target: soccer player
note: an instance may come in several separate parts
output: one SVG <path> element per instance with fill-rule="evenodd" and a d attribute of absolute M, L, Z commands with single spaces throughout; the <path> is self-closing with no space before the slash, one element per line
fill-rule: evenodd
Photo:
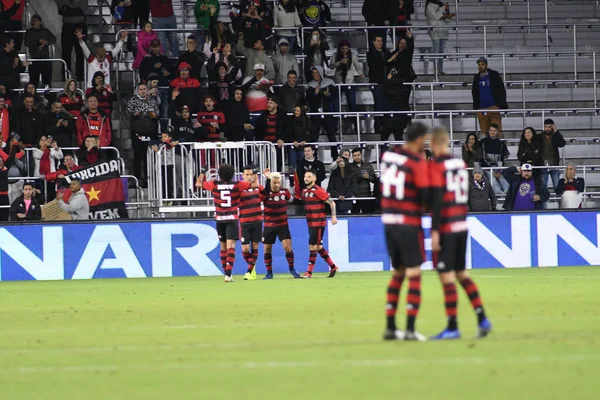
<path fill-rule="evenodd" d="M 256 280 L 255 264 L 258 257 L 258 247 L 262 237 L 262 231 L 263 211 L 261 207 L 261 191 L 265 189 L 258 184 L 257 171 L 254 166 L 245 166 L 243 172 L 243 180 L 253 186 L 248 189 L 243 190 L 240 195 L 240 200 L 239 217 L 241 228 L 241 232 L 242 254 L 248 266 L 246 274 L 244 276 L 244 280 Z"/>
<path fill-rule="evenodd" d="M 251 188 L 251 184 L 244 181 L 234 182 L 233 179 L 235 172 L 234 167 L 228 164 L 220 164 L 218 171 L 219 181 L 205 181 L 205 173 L 200 173 L 196 182 L 196 187 L 211 191 L 214 198 L 214 202 L 216 209 L 215 219 L 217 220 L 216 227 L 220 243 L 220 254 L 221 262 L 225 275 L 224 282 L 233 282 L 232 272 L 235 259 L 235 243 L 239 239 L 238 212 L 241 191 Z"/>
<path fill-rule="evenodd" d="M 432 151 L 434 156 L 430 165 L 430 180 L 432 188 L 432 227 L 431 235 L 432 239 L 433 261 L 443 287 L 445 302 L 445 309 L 448 321 L 447 328 L 431 339 L 437 340 L 450 339 L 460 339 L 460 333 L 457 322 L 457 291 L 455 283 L 457 278 L 466 292 L 477 315 L 479 330 L 479 337 L 486 337 L 490 332 L 492 327 L 490 321 L 486 317 L 481 299 L 476 285 L 469 276 L 465 268 L 465 263 L 468 235 L 466 216 L 468 209 L 469 174 L 463 160 L 452 157 L 449 153 L 449 141 L 447 132 L 442 129 L 436 129 L 433 134 L 431 143 Z"/>
<path fill-rule="evenodd" d="M 337 225 L 336 209 L 336 205 L 327 192 L 322 188 L 316 185 L 317 173 L 315 170 L 311 169 L 304 173 L 304 182 L 306 185 L 302 192 L 302 198 L 307 222 L 309 230 L 309 260 L 307 272 L 301 277 L 306 278 L 312 278 L 312 274 L 316 261 L 317 252 L 329 265 L 330 271 L 328 278 L 332 278 L 336 275 L 338 268 L 330 257 L 327 251 L 322 244 L 323 235 L 325 231 L 326 224 L 325 203 L 330 205 L 332 214 L 331 221 L 333 225 Z"/>
<path fill-rule="evenodd" d="M 387 327 L 384 333 L 384 340 L 415 340 L 422 341 L 426 338 L 415 330 L 415 324 L 421 301 L 421 279 L 420 266 L 425 261 L 424 242 L 421 218 L 423 204 L 428 200 L 430 191 L 428 165 L 423 156 L 425 139 L 429 129 L 421 123 L 413 123 L 408 129 L 405 135 L 406 143 L 392 151 L 385 152 L 382 158 L 382 167 L 380 180 L 382 217 L 388 250 L 393 270 L 393 276 L 388 286 L 386 307 Z M 401 286 L 406 277 L 408 281 L 406 333 L 396 328 L 396 314 Z"/>
<path fill-rule="evenodd" d="M 264 249 L 264 259 L 267 272 L 263 279 L 273 279 L 272 264 L 272 248 L 278 238 L 281 243 L 285 251 L 290 274 L 296 279 L 300 277 L 294 266 L 294 253 L 293 253 L 291 236 L 288 223 L 287 210 L 287 206 L 289 202 L 293 201 L 293 197 L 287 189 L 281 188 L 282 180 L 281 174 L 276 172 L 271 173 L 267 168 L 262 174 L 268 178 L 267 186 L 262 193 L 265 220 L 264 225 L 263 241 Z"/>

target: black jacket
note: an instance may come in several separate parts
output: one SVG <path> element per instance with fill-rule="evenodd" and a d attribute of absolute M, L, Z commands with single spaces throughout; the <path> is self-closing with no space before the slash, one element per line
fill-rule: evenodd
<path fill-rule="evenodd" d="M 46 136 L 51 135 L 60 147 L 72 147 L 75 143 L 75 134 L 76 134 L 74 122 L 72 117 L 70 114 L 63 112 L 56 114 L 48 111 L 42 118 L 44 128 L 43 132 Z M 61 125 L 57 127 L 57 122 L 62 119 L 68 122 L 67 128 Z"/>
<path fill-rule="evenodd" d="M 49 46 L 56 43 L 56 37 L 47 29 L 43 27 L 39 29 L 28 29 L 25 34 L 24 39 L 24 44 L 28 49 L 30 54 L 30 58 L 35 59 L 50 59 L 50 53 Z M 47 40 L 48 44 L 40 48 L 40 40 Z"/>
<path fill-rule="evenodd" d="M 177 115 L 175 102 L 171 102 L 169 106 L 169 118 L 171 119 L 172 131 L 172 137 L 174 141 L 187 142 L 199 142 L 207 140 L 209 132 L 202 127 L 195 128 L 194 126 L 195 118 L 191 116 L 189 120 L 185 120 L 179 115 Z"/>
<path fill-rule="evenodd" d="M 149 56 L 145 57 L 140 64 L 139 73 L 142 81 L 146 81 L 149 74 L 154 73 L 158 74 L 159 87 L 168 87 L 171 81 L 174 77 L 174 72 L 171 60 L 165 55 L 160 54 L 155 56 L 148 53 Z M 157 69 L 154 65 L 160 65 Z M 165 71 L 169 73 L 165 77 Z"/>
<path fill-rule="evenodd" d="M 197 50 L 190 52 L 186 50 L 179 55 L 178 64 L 185 62 L 189 64 L 191 68 L 190 76 L 199 80 L 201 80 L 201 71 L 203 66 L 206 59 L 205 55 Z M 198 46 L 203 46 L 204 43 L 200 44 L 199 42 Z"/>
<path fill-rule="evenodd" d="M 7 52 L 0 48 L 0 84 L 4 85 L 9 89 L 16 89 L 20 87 L 20 73 L 25 71 L 25 67 L 22 65 L 21 61 L 18 61 L 17 68 L 13 67 L 15 58 L 18 58 L 18 53 L 15 51 Z"/>
<path fill-rule="evenodd" d="M 309 161 L 302 157 L 297 164 L 296 171 L 296 175 L 298 182 L 299 187 L 295 187 L 295 197 L 300 198 L 301 191 L 307 186 L 304 182 L 304 173 L 310 169 L 317 171 L 317 176 L 316 185 L 321 186 L 321 184 L 326 177 L 326 171 L 325 166 L 322 162 L 317 159 L 312 160 L 314 161 Z"/>
<path fill-rule="evenodd" d="M 386 21 L 392 21 L 395 16 L 390 14 L 391 9 L 390 4 L 391 0 L 365 0 L 362 9 L 362 13 L 368 25 L 384 26 Z"/>
<path fill-rule="evenodd" d="M 384 86 L 384 95 L 387 100 L 389 104 L 389 109 L 395 111 L 408 111 L 407 104 L 408 106 L 408 98 L 410 95 L 410 86 L 404 85 L 402 77 L 398 74 L 396 74 L 390 79 L 386 79 Z"/>
<path fill-rule="evenodd" d="M 21 195 L 13 202 L 10 208 L 10 221 L 30 221 L 41 220 L 42 218 L 41 208 L 39 202 L 32 195 L 30 206 L 26 213 L 26 209 L 24 199 L 24 195 Z M 18 218 L 16 214 L 25 214 L 25 218 Z"/>
<path fill-rule="evenodd" d="M 295 116 L 291 116 L 287 121 L 287 124 L 285 129 L 285 133 L 284 142 L 289 143 L 307 141 L 312 133 L 312 124 L 309 116 L 297 118 Z"/>
<path fill-rule="evenodd" d="M 565 147 L 566 146 L 566 142 L 561 132 L 557 130 L 552 134 L 551 141 L 554 152 L 554 160 L 557 162 L 554 164 L 559 165 L 556 163 L 558 163 L 560 159 L 559 148 Z M 543 147 L 543 141 L 546 135 L 544 131 L 543 133 L 540 134 L 540 138 L 542 142 L 542 149 Z"/>
<path fill-rule="evenodd" d="M 522 179 L 516 167 L 510 167 L 503 170 L 502 173 L 504 177 L 510 185 L 503 205 L 503 208 L 510 211 L 514 209 L 514 204 L 517 192 L 522 181 Z M 543 209 L 543 204 L 549 200 L 550 194 L 545 183 L 539 178 L 534 176 L 535 192 L 540 197 L 540 201 L 535 203 L 535 209 Z"/>
<path fill-rule="evenodd" d="M 506 98 L 506 91 L 503 80 L 498 72 L 494 70 L 488 69 L 490 76 L 490 80 L 492 95 L 495 101 L 497 106 L 501 109 L 508 109 L 508 106 Z M 473 105 L 473 109 L 479 109 L 480 101 L 480 96 L 479 81 L 480 73 L 475 73 L 473 80 L 472 89 Z"/>
<path fill-rule="evenodd" d="M 350 171 L 346 165 L 344 177 L 341 174 L 341 169 L 337 168 L 332 171 L 329 180 L 327 190 L 331 197 L 335 198 L 339 198 L 339 196 L 343 196 L 347 198 L 356 197 L 357 185 L 356 175 Z"/>
<path fill-rule="evenodd" d="M 497 138 L 493 139 L 488 136 L 480 141 L 480 145 L 482 153 L 482 167 L 499 166 L 498 162 L 504 162 L 510 154 L 507 148 L 505 141 Z"/>
<path fill-rule="evenodd" d="M 585 191 L 585 182 L 583 178 L 575 177 L 572 183 L 576 188 L 579 193 L 581 193 Z M 565 191 L 566 184 L 565 182 L 565 178 L 561 178 L 563 179 L 560 179 L 555 190 L 556 195 L 558 196 L 562 196 L 562 195 Z"/>
<path fill-rule="evenodd" d="M 269 110 L 264 110 L 260 115 L 255 125 L 255 133 L 257 141 L 261 141 L 265 140 L 267 125 L 267 118 L 269 114 Z M 287 115 L 283 112 L 278 110 L 277 114 L 276 125 L 276 138 L 275 142 L 281 139 L 283 140 L 285 135 L 284 135 L 286 124 Z"/>
<path fill-rule="evenodd" d="M 387 49 L 383 48 L 381 52 L 372 47 L 367 53 L 367 61 L 369 68 L 369 82 L 374 83 L 380 84 L 384 84 L 386 80 L 387 75 L 390 70 L 390 65 L 388 61 L 391 56 L 391 54 Z"/>
<path fill-rule="evenodd" d="M 278 95 L 280 99 L 279 108 L 284 111 L 289 113 L 293 112 L 296 105 L 306 106 L 306 102 L 304 90 L 303 88 L 297 85 L 293 88 L 287 83 L 286 83 L 275 91 L 277 95 Z"/>
<path fill-rule="evenodd" d="M 19 108 L 13 113 L 12 118 L 13 118 L 12 125 L 15 132 L 18 133 L 21 138 L 21 142 L 28 145 L 36 145 L 39 139 L 43 134 L 43 122 L 41 113 L 37 110 L 33 109 L 29 111 L 24 108 Z"/>
<path fill-rule="evenodd" d="M 405 39 L 407 43 L 407 49 L 400 51 L 396 50 L 390 54 L 390 58 L 391 57 L 398 53 L 398 55 L 392 63 L 397 70 L 397 74 L 402 77 L 405 82 L 412 82 L 417 78 L 412 65 L 414 52 L 414 42 L 413 38 L 406 37 Z"/>
<path fill-rule="evenodd" d="M 540 135 L 535 134 L 530 143 L 523 137 L 519 143 L 517 158 L 522 163 L 530 163 L 535 166 L 539 166 L 543 165 L 542 154 L 542 143 Z"/>
<path fill-rule="evenodd" d="M 246 133 L 244 124 L 250 123 L 250 116 L 249 111 L 244 101 L 244 99 L 240 102 L 235 101 L 235 99 L 231 99 L 227 104 L 224 110 L 227 122 L 225 129 L 225 135 L 228 141 L 243 141 Z"/>

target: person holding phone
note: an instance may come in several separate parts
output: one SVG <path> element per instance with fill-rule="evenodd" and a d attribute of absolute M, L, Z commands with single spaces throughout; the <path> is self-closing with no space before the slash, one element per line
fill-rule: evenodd
<path fill-rule="evenodd" d="M 542 180 L 547 186 L 549 175 L 552 180 L 553 187 L 556 191 L 559 182 L 560 174 L 560 170 L 556 168 L 548 168 L 553 166 L 558 166 L 560 162 L 560 157 L 559 148 L 562 148 L 566 146 L 566 142 L 561 133 L 556 126 L 552 119 L 546 119 L 544 122 L 544 131 L 542 135 L 542 155 L 543 163 L 547 168 L 542 170 L 541 175 Z"/>

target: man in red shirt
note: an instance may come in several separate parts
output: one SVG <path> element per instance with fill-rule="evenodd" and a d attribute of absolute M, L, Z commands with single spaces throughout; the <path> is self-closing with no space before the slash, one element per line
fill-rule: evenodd
<path fill-rule="evenodd" d="M 212 95 L 206 95 L 203 102 L 204 106 L 203 110 L 199 111 L 197 115 L 198 122 L 209 132 L 208 137 L 208 141 L 217 142 L 221 140 L 221 132 L 224 132 L 226 120 L 225 116 L 223 112 L 215 108 L 216 101 Z"/>
<path fill-rule="evenodd" d="M 431 144 L 434 157 L 430 164 L 430 179 L 432 190 L 432 229 L 431 234 L 434 266 L 438 272 L 443 287 L 448 324 L 446 329 L 431 339 L 438 340 L 459 339 L 461 335 L 457 323 L 457 291 L 455 281 L 458 280 L 467 294 L 478 319 L 478 329 L 480 338 L 487 336 L 491 332 L 492 326 L 486 316 L 477 286 L 470 277 L 466 269 L 466 256 L 468 236 L 468 229 L 466 217 L 468 209 L 469 173 L 466 169 L 466 163 L 461 159 L 453 158 L 449 153 L 449 140 L 447 132 L 442 129 L 436 129 L 433 134 Z"/>
<path fill-rule="evenodd" d="M 87 99 L 88 107 L 81 113 L 81 117 L 77 119 L 76 123 L 77 137 L 77 144 L 81 145 L 87 136 L 94 136 L 98 138 L 100 147 L 105 147 L 110 146 L 112 139 L 112 133 L 110 123 L 110 117 L 103 113 L 98 107 L 98 98 L 94 95 L 89 95 Z"/>
<path fill-rule="evenodd" d="M 388 286 L 386 308 L 387 328 L 384 334 L 384 340 L 425 340 L 424 336 L 415 331 L 415 324 L 421 300 L 421 281 L 420 266 L 425 260 L 424 242 L 421 218 L 423 205 L 428 200 L 430 191 L 428 165 L 423 156 L 425 140 L 425 136 L 429 131 L 427 127 L 420 123 L 413 123 L 404 136 L 407 142 L 393 151 L 389 151 L 383 154 L 380 182 L 381 192 L 382 221 L 385 227 L 385 236 L 394 274 Z M 397 329 L 395 319 L 400 290 L 405 276 L 409 281 L 409 288 L 407 298 L 407 319 L 406 332 Z"/>
<path fill-rule="evenodd" d="M 301 277 L 306 278 L 312 278 L 312 274 L 316 261 L 317 253 L 326 261 L 330 269 L 329 278 L 332 278 L 337 274 L 338 268 L 330 257 L 327 251 L 322 245 L 322 241 L 325 230 L 327 224 L 325 210 L 325 203 L 330 206 L 332 215 L 331 220 L 333 225 L 337 225 L 336 209 L 336 205 L 327 192 L 322 188 L 316 185 L 317 175 L 316 171 L 312 170 L 305 171 L 304 180 L 306 186 L 302 193 L 302 198 L 307 222 L 309 230 L 309 256 L 308 271 Z"/>
<path fill-rule="evenodd" d="M 241 192 L 240 199 L 240 210 L 239 215 L 241 230 L 242 254 L 248 266 L 248 268 L 243 280 L 256 280 L 255 264 L 258 257 L 258 246 L 261 240 L 262 232 L 263 211 L 261 205 L 261 197 L 260 193 L 265 189 L 258 184 L 257 172 L 254 166 L 245 166 L 243 172 L 243 181 L 249 183 L 253 186 Z"/>
<path fill-rule="evenodd" d="M 199 174 L 195 186 L 200 189 L 207 190 L 212 193 L 216 210 L 215 216 L 217 233 L 219 238 L 221 263 L 225 273 L 225 282 L 233 282 L 232 272 L 235 259 L 235 246 L 236 242 L 239 238 L 238 212 L 241 192 L 250 188 L 251 184 L 243 181 L 235 182 L 233 180 L 235 173 L 234 167 L 228 164 L 221 164 L 218 170 L 219 181 L 205 181 L 205 175 L 203 172 Z"/>

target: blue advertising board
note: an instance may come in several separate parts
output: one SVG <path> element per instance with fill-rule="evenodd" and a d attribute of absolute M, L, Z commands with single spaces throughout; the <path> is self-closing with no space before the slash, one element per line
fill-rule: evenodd
<path fill-rule="evenodd" d="M 25 224 L 0 226 L 0 280 L 30 280 L 194 276 L 221 275 L 219 248 L 214 221 L 202 220 L 180 220 L 176 221 L 128 221 L 112 222 Z M 600 213 L 592 212 L 548 213 L 525 214 L 479 214 L 469 216 L 470 239 L 467 254 L 468 268 L 507 268 L 553 266 L 600 265 Z M 329 223 L 323 243 L 341 271 L 376 271 L 389 270 L 390 266 L 380 219 L 375 217 L 342 217 L 335 227 Z M 308 260 L 308 235 L 305 219 L 290 219 L 297 271 L 305 271 Z M 283 249 L 276 243 L 273 255 L 274 273 L 287 273 L 287 263 Z M 246 267 L 238 245 L 234 274 L 244 274 Z M 424 217 L 425 248 L 429 260 L 431 256 L 429 234 L 430 220 Z M 315 272 L 325 272 L 328 266 L 319 258 Z M 265 272 L 261 254 L 257 263 L 258 273 Z M 422 268 L 431 269 L 431 262 L 427 261 Z"/>

